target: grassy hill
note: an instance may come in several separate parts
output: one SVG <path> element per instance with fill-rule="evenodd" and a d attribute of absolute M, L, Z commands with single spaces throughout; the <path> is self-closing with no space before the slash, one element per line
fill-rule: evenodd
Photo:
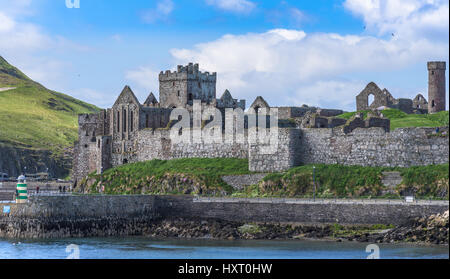
<path fill-rule="evenodd" d="M 29 78 L 17 68 L 11 65 L 4 59 L 0 55 L 0 88 L 14 88 L 0 92 L 0 142 L 16 147 L 37 150 L 51 150 L 56 155 L 66 148 L 72 146 L 77 137 L 77 131 L 78 127 L 77 116 L 80 113 L 89 113 L 99 111 L 97 107 L 83 102 L 67 95 L 50 90 Z"/>
<path fill-rule="evenodd" d="M 395 130 L 396 128 L 409 127 L 430 127 L 449 126 L 449 111 L 443 111 L 433 114 L 407 114 L 400 110 L 396 109 L 386 109 L 382 111 L 383 115 L 391 120 L 391 130 Z M 348 119 L 352 117 L 357 112 L 349 112 L 340 115 L 337 117 Z M 364 115 L 364 119 L 369 111 L 370 110 L 362 111 Z"/>

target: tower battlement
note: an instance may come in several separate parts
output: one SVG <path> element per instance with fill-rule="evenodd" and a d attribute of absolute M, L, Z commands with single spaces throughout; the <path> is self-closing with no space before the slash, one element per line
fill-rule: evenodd
<path fill-rule="evenodd" d="M 217 74 L 215 73 L 203 72 L 199 71 L 199 65 L 197 64 L 190 63 L 186 66 L 178 65 L 177 70 L 178 71 L 172 72 L 168 70 L 159 74 L 160 91 L 160 101 L 161 107 L 169 108 L 178 107 L 183 107 L 191 103 L 194 99 L 198 99 L 208 103 L 216 99 L 216 84 Z"/>
<path fill-rule="evenodd" d="M 431 61 L 427 63 L 428 70 L 446 70 L 446 62 L 438 61 Z"/>
<path fill-rule="evenodd" d="M 217 78 L 217 73 L 215 72 L 212 73 L 208 72 L 201 72 L 199 69 L 199 64 L 190 63 L 186 66 L 180 65 L 177 66 L 177 71 L 173 71 L 168 70 L 160 72 L 159 77 L 159 81 L 172 81 L 188 79 L 191 80 L 196 80 L 210 82 L 216 82 Z"/>

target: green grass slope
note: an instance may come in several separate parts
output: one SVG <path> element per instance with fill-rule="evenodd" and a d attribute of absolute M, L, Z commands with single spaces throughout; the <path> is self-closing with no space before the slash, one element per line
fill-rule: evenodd
<path fill-rule="evenodd" d="M 106 170 L 102 175 L 91 174 L 90 177 L 94 182 L 90 184 L 88 189 L 84 189 L 91 193 L 95 193 L 100 190 L 99 186 L 101 181 L 105 189 L 105 194 L 198 194 L 216 196 L 232 194 L 232 187 L 226 184 L 221 178 L 223 175 L 246 174 L 250 173 L 248 169 L 248 160 L 244 159 L 228 158 L 182 158 L 184 159 L 164 160 L 154 160 L 124 165 L 111 169 Z M 87 183 L 87 181 L 83 181 L 82 184 Z"/>
<path fill-rule="evenodd" d="M 243 190 L 235 190 L 220 178 L 225 175 L 235 175 L 248 174 L 248 160 L 244 159 L 224 158 L 186 158 L 171 160 L 155 160 L 129 164 L 106 170 L 103 175 L 91 174 L 88 180 L 82 181 L 82 186 L 76 190 L 91 193 L 98 193 L 103 185 L 106 194 L 188 194 L 208 196 L 263 197 L 308 198 L 313 196 L 314 190 L 312 165 L 295 167 L 285 172 L 267 174 L 258 184 L 245 187 Z M 365 198 L 369 197 L 400 198 L 405 192 L 414 193 L 419 198 L 448 199 L 449 187 L 449 164 L 439 165 L 421 166 L 406 168 L 369 167 L 316 164 L 316 196 L 320 198 Z M 384 171 L 400 171 L 403 181 L 395 188 L 393 193 L 384 193 L 388 188 L 381 183 Z"/>
<path fill-rule="evenodd" d="M 316 164 L 316 196 L 320 198 L 361 198 L 370 197 L 399 198 L 406 193 L 414 193 L 417 198 L 449 199 L 449 164 L 422 166 L 416 166 L 407 168 L 393 167 L 373 167 L 351 166 Z M 312 198 L 314 193 L 313 172 L 313 165 L 306 165 L 293 168 L 283 173 L 273 173 L 268 175 L 259 183 L 246 188 L 245 191 L 234 193 L 234 196 L 251 197 L 286 197 L 291 198 L 293 197 Z M 382 183 L 383 171 L 399 171 L 402 177 L 402 182 L 396 186 L 393 193 L 387 194 L 382 193 L 388 189 Z"/>
<path fill-rule="evenodd" d="M 400 110 L 396 109 L 386 109 L 382 111 L 383 115 L 391 120 L 391 130 L 394 130 L 398 128 L 409 127 L 430 127 L 449 126 L 449 111 L 442 111 L 437 113 L 431 114 L 407 114 Z M 337 117 L 348 119 L 358 112 L 349 112 L 340 115 Z M 368 110 L 362 111 L 364 118 L 367 117 Z"/>
<path fill-rule="evenodd" d="M 78 127 L 77 116 L 80 113 L 91 113 L 100 110 L 96 107 L 66 95 L 50 90 L 38 83 L 30 79 L 18 69 L 10 64 L 0 56 L 0 88 L 16 88 L 5 91 L 0 91 L 0 142 L 15 146 L 30 149 L 44 149 L 53 151 L 57 153 L 68 147 L 72 146 L 77 137 L 77 131 Z"/>

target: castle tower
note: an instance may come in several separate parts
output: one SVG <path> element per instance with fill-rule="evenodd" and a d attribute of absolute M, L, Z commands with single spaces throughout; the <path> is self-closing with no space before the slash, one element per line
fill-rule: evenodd
<path fill-rule="evenodd" d="M 187 104 L 192 105 L 194 99 L 204 102 L 213 102 L 216 98 L 216 73 L 203 72 L 199 71 L 199 65 L 197 64 L 190 63 L 186 66 L 179 65 L 176 72 L 169 71 L 161 72 L 159 76 L 160 90 L 160 106 L 164 108 L 185 107 Z"/>
<path fill-rule="evenodd" d="M 428 70 L 428 113 L 433 113 L 445 110 L 446 106 L 446 87 L 445 80 L 446 62 L 427 62 Z"/>

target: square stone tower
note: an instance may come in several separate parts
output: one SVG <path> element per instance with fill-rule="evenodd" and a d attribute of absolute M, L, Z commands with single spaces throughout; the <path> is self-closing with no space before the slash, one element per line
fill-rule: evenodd
<path fill-rule="evenodd" d="M 445 76 L 446 66 L 446 62 L 427 62 L 428 70 L 428 113 L 433 113 L 446 110 L 446 85 Z"/>
<path fill-rule="evenodd" d="M 159 73 L 160 93 L 160 106 L 164 108 L 185 107 L 187 104 L 192 105 L 194 99 L 204 102 L 211 102 L 216 99 L 216 73 L 211 74 L 208 72 L 202 73 L 199 69 L 199 65 L 197 64 L 190 63 L 186 66 L 179 65 L 176 72 L 167 71 Z"/>

